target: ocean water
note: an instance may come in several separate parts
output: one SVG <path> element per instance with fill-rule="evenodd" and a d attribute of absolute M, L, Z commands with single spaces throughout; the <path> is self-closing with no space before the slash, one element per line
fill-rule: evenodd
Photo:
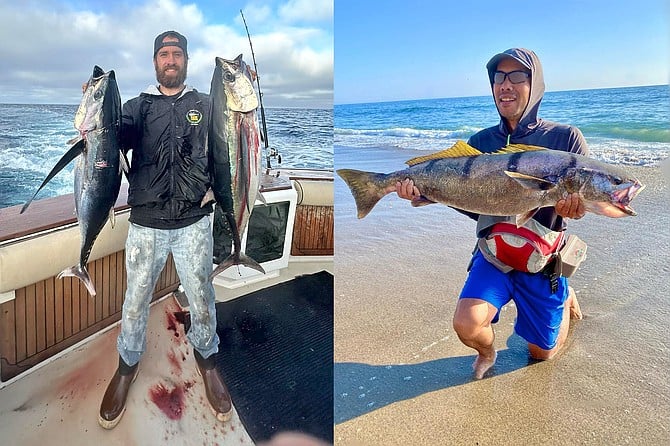
<path fill-rule="evenodd" d="M 0 208 L 24 203 L 32 196 L 51 169 L 69 148 L 68 141 L 78 135 L 73 125 L 74 116 L 78 105 L 28 105 L 0 104 Z M 277 150 L 283 162 L 279 165 L 276 158 L 271 160 L 272 167 L 317 168 L 333 168 L 333 110 L 324 109 L 266 108 L 266 115 L 269 146 Z M 74 161 L 49 182 L 36 198 L 37 199 L 72 193 L 74 179 L 73 172 Z"/>
<path fill-rule="evenodd" d="M 670 154 L 670 88 L 666 85 L 652 86 L 553 92 L 546 93 L 540 107 L 539 116 L 544 119 L 577 126 L 585 136 L 593 157 L 616 164 L 643 165 L 655 165 Z M 377 103 L 339 105 L 334 106 L 334 138 L 337 156 L 337 146 L 352 149 L 408 149 L 420 151 L 435 151 L 449 147 L 458 139 L 466 140 L 477 131 L 498 124 L 499 118 L 492 96 L 401 101 Z"/>

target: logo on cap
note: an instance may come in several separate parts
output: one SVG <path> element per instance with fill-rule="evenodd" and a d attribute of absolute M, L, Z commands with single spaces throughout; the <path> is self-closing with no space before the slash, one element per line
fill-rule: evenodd
<path fill-rule="evenodd" d="M 202 117 L 202 113 L 200 111 L 196 110 L 191 110 L 187 112 L 186 117 L 187 121 L 192 125 L 198 125 L 201 121 Z"/>

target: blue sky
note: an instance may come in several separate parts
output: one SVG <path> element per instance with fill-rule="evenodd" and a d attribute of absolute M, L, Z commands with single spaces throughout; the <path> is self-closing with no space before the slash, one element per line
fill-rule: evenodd
<path fill-rule="evenodd" d="M 81 84 L 87 80 L 96 64 L 107 70 L 115 69 L 123 100 L 137 95 L 156 79 L 152 62 L 153 40 L 162 31 L 174 29 L 185 35 L 189 42 L 189 62 L 187 83 L 202 91 L 209 91 L 215 56 L 233 58 L 242 52 L 246 61 L 252 64 L 249 45 L 239 11 L 243 9 L 251 35 L 266 106 L 311 107 L 331 107 L 333 98 L 333 0 L 208 0 L 15 0 L 0 2 L 0 60 L 4 61 L 0 74 L 0 103 L 54 103 L 77 104 L 81 96 Z"/>
<path fill-rule="evenodd" d="M 669 79 L 670 51 L 670 3 L 665 0 L 605 0 L 511 1 L 497 0 L 449 1 L 429 0 L 369 2 L 352 0 L 335 0 L 335 104 L 447 97 L 488 95 L 490 91 L 484 66 L 491 56 L 510 47 L 525 47 L 534 50 L 542 60 L 547 91 L 666 84 Z"/>

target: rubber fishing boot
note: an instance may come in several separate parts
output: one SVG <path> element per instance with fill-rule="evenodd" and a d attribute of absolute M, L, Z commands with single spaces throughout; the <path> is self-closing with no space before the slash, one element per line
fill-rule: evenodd
<path fill-rule="evenodd" d="M 231 398 L 227 389 L 220 375 L 215 366 L 214 358 L 211 356 L 208 358 L 204 358 L 194 349 L 194 354 L 196 361 L 198 374 L 203 377 L 207 398 L 210 404 L 212 410 L 216 417 L 220 422 L 224 422 L 230 420 L 233 408 Z"/>
<path fill-rule="evenodd" d="M 129 389 L 131 385 L 136 379 L 139 369 L 139 363 L 132 366 L 127 365 L 120 356 L 119 359 L 119 365 L 107 388 L 102 401 L 98 420 L 100 425 L 106 429 L 112 429 L 118 424 L 126 409 L 126 401 Z"/>

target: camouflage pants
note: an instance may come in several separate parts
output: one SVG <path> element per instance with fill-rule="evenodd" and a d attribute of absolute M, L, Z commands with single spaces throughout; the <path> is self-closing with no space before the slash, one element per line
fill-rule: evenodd
<path fill-rule="evenodd" d="M 165 264 L 168 254 L 172 253 L 179 279 L 189 301 L 191 325 L 187 338 L 197 351 L 206 358 L 218 351 L 219 338 L 216 332 L 216 315 L 214 289 L 208 277 L 212 269 L 212 249 L 213 244 L 209 217 L 205 216 L 197 222 L 184 228 L 171 230 L 152 229 L 130 223 L 126 245 L 127 289 L 122 311 L 121 330 L 117 340 L 117 350 L 127 365 L 136 365 L 146 348 L 146 333 L 149 305 L 156 282 Z"/>

